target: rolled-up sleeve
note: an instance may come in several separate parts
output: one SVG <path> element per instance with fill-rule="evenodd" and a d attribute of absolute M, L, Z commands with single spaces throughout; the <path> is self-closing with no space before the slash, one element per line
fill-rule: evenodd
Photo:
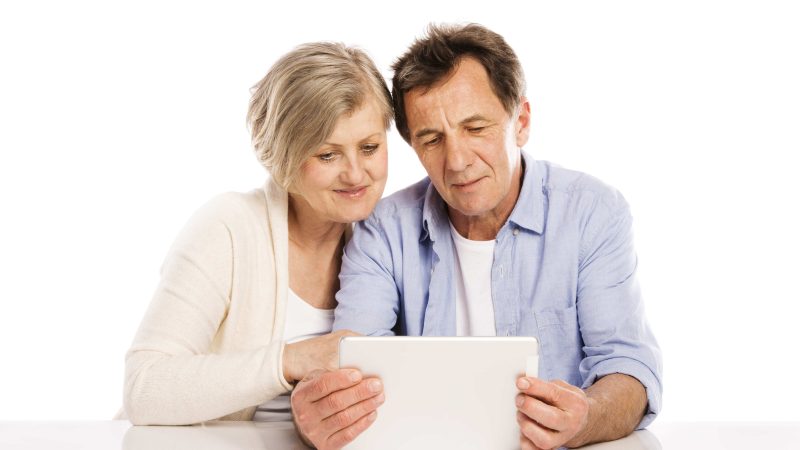
<path fill-rule="evenodd" d="M 338 303 L 335 312 L 334 330 L 351 330 L 361 334 L 374 336 L 393 335 L 399 309 L 399 293 L 393 274 L 390 244 L 377 217 L 373 215 L 355 225 L 353 235 L 345 248 L 340 275 L 340 289 L 336 296 Z"/>
<path fill-rule="evenodd" d="M 633 243 L 632 220 L 627 204 L 618 193 L 614 198 L 600 200 L 587 222 L 581 251 L 577 299 L 578 317 L 585 355 L 579 367 L 584 389 L 592 385 L 598 378 L 608 374 L 621 373 L 636 378 L 647 391 L 648 409 L 638 427 L 642 429 L 652 422 L 661 409 L 662 395 L 662 361 L 660 349 L 645 317 L 644 306 L 636 274 L 638 262 Z"/>

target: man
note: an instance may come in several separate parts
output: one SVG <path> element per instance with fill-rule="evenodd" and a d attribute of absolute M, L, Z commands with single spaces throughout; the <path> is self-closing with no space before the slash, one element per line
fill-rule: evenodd
<path fill-rule="evenodd" d="M 431 27 L 427 37 L 417 41 L 394 65 L 393 92 L 398 131 L 414 149 L 430 177 L 383 200 L 368 219 L 358 224 L 343 259 L 334 329 L 349 329 L 366 335 L 467 335 L 536 336 L 540 343 L 540 377 L 517 379 L 517 402 L 522 448 L 553 448 L 616 439 L 650 423 L 661 407 L 661 361 L 658 346 L 645 320 L 637 280 L 629 208 L 620 194 L 593 178 L 534 159 L 521 149 L 529 137 L 530 112 L 521 65 L 502 37 L 480 25 L 474 25 Z M 320 448 L 337 448 L 355 437 L 372 422 L 383 397 L 377 380 L 345 380 L 345 373 L 316 374 L 297 387 L 294 403 L 299 430 Z"/>

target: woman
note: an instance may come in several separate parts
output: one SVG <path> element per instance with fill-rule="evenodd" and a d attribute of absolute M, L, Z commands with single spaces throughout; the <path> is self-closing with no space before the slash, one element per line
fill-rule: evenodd
<path fill-rule="evenodd" d="M 367 217 L 383 193 L 387 170 L 386 132 L 392 119 L 391 98 L 383 78 L 363 51 L 332 43 L 314 43 L 301 46 L 281 58 L 254 88 L 247 119 L 257 155 L 270 174 L 264 187 L 247 193 L 228 193 L 213 199 L 192 217 L 175 242 L 162 267 L 162 279 L 126 358 L 124 409 L 133 424 L 188 424 L 215 419 L 242 420 L 290 420 L 287 403 L 269 402 L 292 389 L 292 384 L 314 369 L 335 367 L 339 334 L 330 335 L 342 250 L 350 231 L 349 223 Z"/>

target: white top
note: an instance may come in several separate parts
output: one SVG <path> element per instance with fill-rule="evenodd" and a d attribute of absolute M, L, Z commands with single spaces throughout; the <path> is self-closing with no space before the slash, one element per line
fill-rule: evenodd
<path fill-rule="evenodd" d="M 491 288 L 491 274 L 494 252 L 495 240 L 483 241 L 470 240 L 461 236 L 450 222 L 451 233 L 455 247 L 456 255 L 455 279 L 456 293 L 456 330 L 458 336 L 496 336 L 493 302 Z"/>
<path fill-rule="evenodd" d="M 334 319 L 334 309 L 319 309 L 312 306 L 301 298 L 293 291 L 289 289 L 287 301 L 286 318 L 284 329 L 283 339 L 287 344 L 330 333 Z M 285 393 L 259 405 L 253 417 L 253 421 L 264 422 L 292 422 L 290 398 L 290 393 Z"/>

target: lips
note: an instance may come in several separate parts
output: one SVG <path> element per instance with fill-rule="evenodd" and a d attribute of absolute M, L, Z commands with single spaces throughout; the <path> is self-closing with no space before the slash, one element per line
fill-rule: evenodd
<path fill-rule="evenodd" d="M 358 186 L 344 189 L 335 189 L 334 192 L 341 196 L 345 198 L 354 199 L 363 197 L 366 194 L 368 186 Z"/>
<path fill-rule="evenodd" d="M 482 177 L 469 181 L 458 183 L 454 183 L 452 184 L 454 188 L 461 189 L 468 189 L 474 186 L 484 178 Z"/>

